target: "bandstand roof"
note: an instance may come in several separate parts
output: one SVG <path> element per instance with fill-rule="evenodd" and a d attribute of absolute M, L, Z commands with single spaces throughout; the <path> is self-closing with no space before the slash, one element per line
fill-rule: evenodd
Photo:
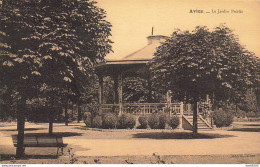
<path fill-rule="evenodd" d="M 114 73 L 118 73 L 120 71 L 128 71 L 127 77 L 128 75 L 129 77 L 131 72 L 134 75 L 142 73 L 142 71 L 146 71 L 144 67 L 149 61 L 151 61 L 155 52 L 157 47 L 159 46 L 161 42 L 164 42 L 167 37 L 162 35 L 153 35 L 147 37 L 148 41 L 148 45 L 126 56 L 121 59 L 114 60 L 108 59 L 104 62 L 101 63 L 97 65 L 96 70 L 97 68 L 98 73 L 101 73 L 105 75 L 110 75 Z"/>

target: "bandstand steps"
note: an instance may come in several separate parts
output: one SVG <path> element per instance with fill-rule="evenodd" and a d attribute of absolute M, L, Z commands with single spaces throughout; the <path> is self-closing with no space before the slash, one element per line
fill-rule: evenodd
<path fill-rule="evenodd" d="M 201 130 L 210 130 L 213 128 L 211 127 L 210 127 L 201 119 L 199 115 L 197 117 L 197 121 L 198 129 Z M 185 115 L 186 119 L 191 123 L 192 126 L 193 124 L 193 115 Z"/>

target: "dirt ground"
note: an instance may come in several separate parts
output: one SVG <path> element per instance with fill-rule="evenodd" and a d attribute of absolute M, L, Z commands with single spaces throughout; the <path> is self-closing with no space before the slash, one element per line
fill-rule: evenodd
<path fill-rule="evenodd" d="M 7 164 L 15 163 L 24 164 L 49 164 L 61 164 L 76 163 L 86 163 L 93 164 L 97 163 L 106 164 L 125 164 L 129 163 L 140 164 L 169 163 L 168 164 L 234 164 L 259 164 L 260 162 L 260 130 L 260 122 L 235 122 L 232 127 L 219 129 L 212 131 L 203 131 L 195 138 L 192 136 L 190 131 L 176 130 L 143 130 L 139 129 L 133 130 L 112 130 L 90 129 L 86 128 L 83 123 L 74 123 L 69 126 L 65 126 L 62 124 L 54 124 L 54 129 L 55 135 L 63 136 L 64 142 L 69 144 L 65 150 L 65 154 L 61 156 L 56 156 L 56 148 L 26 148 L 26 158 L 19 160 L 14 160 L 15 148 L 12 143 L 11 136 L 17 134 L 15 123 L 4 123 L 0 124 L 0 164 Z M 26 123 L 25 135 L 46 135 L 48 131 L 48 124 L 38 124 Z M 67 149 L 72 148 L 73 157 L 70 158 Z"/>

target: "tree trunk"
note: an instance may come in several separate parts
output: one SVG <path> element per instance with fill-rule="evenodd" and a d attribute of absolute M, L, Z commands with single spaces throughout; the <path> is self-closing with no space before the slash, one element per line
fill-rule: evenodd
<path fill-rule="evenodd" d="M 198 112 L 198 107 L 197 106 L 198 100 L 195 100 L 193 107 L 193 135 L 196 136 L 198 132 L 197 120 Z"/>
<path fill-rule="evenodd" d="M 65 126 L 68 126 L 68 110 L 67 112 L 68 107 L 68 103 L 66 104 L 65 105 L 65 112 L 64 110 L 65 114 Z"/>
<path fill-rule="evenodd" d="M 24 149 L 23 145 L 24 141 L 24 136 L 25 120 L 25 115 L 26 105 L 26 101 L 24 97 L 22 97 L 20 102 L 19 102 L 17 114 L 17 128 L 18 132 L 17 139 L 16 158 L 21 158 L 24 154 Z"/>
<path fill-rule="evenodd" d="M 69 117 L 73 120 L 71 121 L 74 121 L 74 109 L 75 107 L 72 103 L 71 106 L 72 104 L 71 108 L 72 106 L 71 112 L 71 116 Z"/>
<path fill-rule="evenodd" d="M 238 103 L 237 105 L 238 102 L 236 100 L 235 105 L 235 111 L 237 114 L 238 107 Z"/>
<path fill-rule="evenodd" d="M 49 108 L 49 135 L 52 135 L 53 133 L 53 114 L 55 114 L 51 112 L 51 108 Z"/>
<path fill-rule="evenodd" d="M 53 133 L 53 122 L 49 122 L 49 135 L 52 135 Z"/>
<path fill-rule="evenodd" d="M 78 124 L 80 122 L 82 118 L 81 117 L 81 107 L 79 103 L 78 106 Z"/>

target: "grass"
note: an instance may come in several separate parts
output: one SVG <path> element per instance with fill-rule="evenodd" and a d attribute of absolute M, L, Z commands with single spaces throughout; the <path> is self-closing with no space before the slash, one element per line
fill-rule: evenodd
<path fill-rule="evenodd" d="M 181 156 L 175 155 L 177 156 L 170 155 L 160 156 L 161 161 L 163 161 L 167 164 L 259 164 L 260 160 L 260 154 L 249 154 L 247 155 L 193 155 Z M 154 156 L 150 155 L 152 156 L 125 156 L 103 157 L 81 157 L 79 158 L 79 162 L 85 161 L 88 163 L 94 164 L 94 159 L 99 159 L 100 163 L 105 164 L 125 164 L 129 163 L 138 164 L 157 164 L 158 162 L 158 158 Z"/>
<path fill-rule="evenodd" d="M 244 155 L 184 155 L 180 156 L 176 155 L 168 155 L 160 156 L 161 163 L 172 164 L 260 164 L 260 154 L 246 154 Z M 151 155 L 152 156 L 94 156 L 80 157 L 76 157 L 77 161 L 75 162 L 78 164 L 84 164 L 82 163 L 93 164 L 99 163 L 102 164 L 157 164 L 159 159 L 155 156 Z M 13 163 L 20 164 L 69 164 L 70 160 L 68 156 L 63 156 L 57 157 L 48 155 L 42 156 L 28 156 L 23 159 L 19 160 L 14 160 L 10 154 L 6 156 L 2 156 L 2 160 L 0 163 L 5 164 L 9 164 Z"/>
<path fill-rule="evenodd" d="M 83 133 L 73 132 L 53 132 L 52 136 L 63 137 L 80 136 L 82 136 Z M 26 133 L 25 136 L 29 136 L 27 137 L 32 136 L 49 136 L 49 134 L 47 133 Z"/>
<path fill-rule="evenodd" d="M 200 133 L 195 136 L 190 132 L 157 132 L 153 132 L 151 133 L 138 133 L 133 135 L 135 139 L 136 138 L 141 138 L 158 139 L 210 139 L 219 138 L 232 137 L 236 137 L 232 135 L 224 135 L 209 133 Z"/>
<path fill-rule="evenodd" d="M 228 130 L 231 131 L 236 131 L 251 132 L 260 132 L 260 123 L 244 123 L 244 122 L 241 124 L 235 124 L 232 129 Z"/>
<path fill-rule="evenodd" d="M 260 127 L 258 128 L 234 128 L 228 131 L 237 131 L 250 132 L 260 132 Z"/>
<path fill-rule="evenodd" d="M 30 131 L 43 130 L 48 128 L 25 128 L 24 131 Z M 17 129 L 2 129 L 4 130 L 0 130 L 1 131 L 17 131 Z"/>

